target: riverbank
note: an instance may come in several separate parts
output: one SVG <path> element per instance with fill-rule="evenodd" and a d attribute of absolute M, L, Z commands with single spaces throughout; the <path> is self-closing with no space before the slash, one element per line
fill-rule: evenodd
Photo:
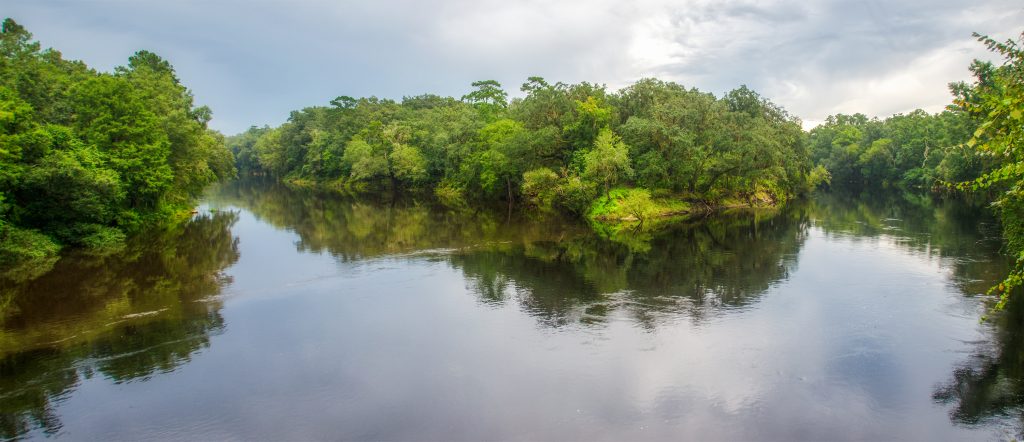
<path fill-rule="evenodd" d="M 183 226 L 195 213 L 192 205 L 182 205 L 172 208 L 166 208 L 162 213 L 143 218 L 136 228 L 122 230 L 111 227 L 94 228 L 97 232 L 76 242 L 63 241 L 53 235 L 34 229 L 26 229 L 8 224 L 0 224 L 0 282 L 22 282 L 34 279 L 52 270 L 60 259 L 70 254 L 80 254 L 100 257 L 121 252 L 132 238 L 141 235 L 172 230 Z M 6 308 L 7 300 L 0 294 L 0 313 Z"/>
<path fill-rule="evenodd" d="M 602 196 L 593 202 L 586 217 L 592 221 L 606 223 L 641 222 L 678 217 L 706 216 L 719 211 L 730 209 L 773 209 L 782 206 L 780 200 L 764 192 L 759 192 L 746 199 L 738 198 L 724 198 L 717 201 L 700 199 L 678 194 L 663 194 L 659 196 L 653 196 L 646 189 L 634 188 L 617 188 Z"/>
<path fill-rule="evenodd" d="M 608 225 L 632 225 L 643 224 L 647 226 L 658 225 L 700 217 L 706 217 L 718 212 L 735 209 L 779 209 L 789 199 L 775 196 L 765 191 L 758 191 L 746 198 L 728 197 L 715 200 L 703 199 L 686 193 L 654 192 L 641 188 L 618 187 L 594 199 L 581 217 L 587 222 Z M 352 196 L 366 196 L 384 192 L 396 193 L 392 191 L 371 188 L 364 183 L 352 183 L 339 180 L 325 182 L 305 179 L 285 179 L 280 181 L 288 186 L 334 192 Z M 448 207 L 473 207 L 474 203 L 460 194 L 453 196 L 442 193 L 416 192 L 402 191 L 403 194 L 428 198 Z M 551 207 L 540 207 L 524 202 L 519 208 L 534 208 L 546 211 L 559 211 Z M 486 207 L 490 204 L 479 204 Z"/>

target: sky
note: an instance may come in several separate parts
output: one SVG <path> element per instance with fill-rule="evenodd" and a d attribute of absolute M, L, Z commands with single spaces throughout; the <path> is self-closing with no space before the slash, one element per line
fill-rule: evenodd
<path fill-rule="evenodd" d="M 198 103 L 213 108 L 211 127 L 231 135 L 254 125 L 281 125 L 292 110 L 323 104 L 340 95 L 393 98 L 430 93 L 459 97 L 470 91 L 471 81 L 497 79 L 512 96 L 522 96 L 519 87 L 530 75 L 567 83 L 586 81 L 618 89 L 649 76 L 720 94 L 745 84 L 802 119 L 806 129 L 839 112 L 883 117 L 920 108 L 937 113 L 950 101 L 947 83 L 970 79 L 969 64 L 974 58 L 995 59 L 970 35 L 974 31 L 1002 39 L 1019 37 L 1024 29 L 1024 3 L 1019 0 L 871 0 L 861 1 L 631 0 L 448 0 L 426 1 L 400 0 L 0 0 L 0 14 L 24 25 L 44 45 L 105 72 L 125 63 L 132 53 L 146 48 L 169 60 Z"/>

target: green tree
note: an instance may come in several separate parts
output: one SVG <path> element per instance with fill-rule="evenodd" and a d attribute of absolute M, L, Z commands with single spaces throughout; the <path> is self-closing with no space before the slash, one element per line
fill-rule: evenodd
<path fill-rule="evenodd" d="M 138 92 L 129 82 L 110 75 L 100 75 L 72 87 L 72 104 L 75 114 L 75 129 L 87 144 L 95 145 L 108 156 L 111 167 L 118 172 L 128 191 L 127 200 L 131 207 L 146 209 L 156 208 L 161 198 L 173 184 L 174 173 L 168 161 L 171 151 L 171 145 L 166 133 L 161 130 L 159 121 Z"/>
<path fill-rule="evenodd" d="M 1004 59 L 1003 65 L 993 69 L 990 65 L 977 62 L 971 67 L 977 80 L 969 89 L 953 85 L 956 96 L 954 104 L 981 122 L 967 144 L 982 155 L 999 159 L 999 165 L 970 183 L 962 183 L 962 188 L 985 189 L 996 189 L 1001 192 L 994 203 L 1001 213 L 1005 237 L 1009 248 L 1016 255 L 1016 267 L 1004 281 L 991 290 L 1002 297 L 997 307 L 1003 307 L 1012 291 L 1024 283 L 1024 50 L 1018 42 L 1011 40 L 1001 42 L 986 36 L 974 34 L 989 50 L 1001 55 Z"/>
<path fill-rule="evenodd" d="M 355 138 L 346 145 L 345 153 L 342 160 L 349 165 L 350 171 L 350 177 L 354 180 L 367 180 L 387 176 L 387 159 L 382 155 L 376 154 L 370 144 L 360 138 Z"/>
<path fill-rule="evenodd" d="M 245 146 L 238 146 L 239 168 L 268 171 L 279 179 L 294 181 L 342 181 L 381 184 L 388 182 L 393 190 L 431 190 L 448 200 L 487 199 L 526 200 L 584 215 L 595 198 L 615 185 L 631 184 L 677 198 L 703 201 L 711 205 L 730 197 L 781 201 L 807 189 L 811 165 L 808 148 L 799 120 L 744 86 L 719 99 L 709 93 L 647 78 L 617 93 L 608 93 L 603 85 L 550 83 L 539 77 L 531 77 L 520 87 L 526 96 L 509 100 L 497 81 L 474 82 L 476 90 L 459 99 L 428 94 L 403 98 L 400 103 L 374 98 L 338 97 L 325 107 L 314 106 L 293 112 L 285 124 L 261 134 L 252 145 L 257 165 L 243 164 Z M 607 147 L 611 138 L 612 156 L 594 150 Z M 379 189 L 374 185 L 363 185 L 358 189 Z"/>
<path fill-rule="evenodd" d="M 602 185 L 607 199 L 611 199 L 609 193 L 612 186 L 625 179 L 632 177 L 633 171 L 629 158 L 628 147 L 622 142 L 620 138 L 607 129 L 600 132 L 595 141 L 593 149 L 584 155 L 584 177 Z"/>
<path fill-rule="evenodd" d="M 479 149 L 471 166 L 470 173 L 478 174 L 479 186 L 484 193 L 492 195 L 503 193 L 510 202 L 513 198 L 513 189 L 518 186 L 518 181 L 522 174 L 522 166 L 528 162 L 528 153 L 525 147 L 527 134 L 522 124 L 510 119 L 500 119 L 485 126 L 479 130 Z"/>
<path fill-rule="evenodd" d="M 540 207 L 547 208 L 553 203 L 557 194 L 559 179 L 558 175 L 550 169 L 546 168 L 540 168 L 528 171 L 523 174 L 522 193 L 528 201 Z"/>
<path fill-rule="evenodd" d="M 145 50 L 130 56 L 127 66 L 116 68 L 114 73 L 98 73 L 80 62 L 64 60 L 58 51 L 42 48 L 25 29 L 9 18 L 5 20 L 0 35 L 0 232 L 5 244 L 0 249 L 1 274 L 24 258 L 39 258 L 48 262 L 60 245 L 95 247 L 117 246 L 127 234 L 168 219 L 174 212 L 186 209 L 209 183 L 235 176 L 234 160 L 221 135 L 206 128 L 212 112 L 206 107 L 194 107 L 191 94 L 178 80 L 170 63 Z"/>
<path fill-rule="evenodd" d="M 417 147 L 405 144 L 396 144 L 390 155 L 391 170 L 394 177 L 399 180 L 413 184 L 423 181 L 427 176 L 427 163 Z"/>
<path fill-rule="evenodd" d="M 893 140 L 886 138 L 882 138 L 873 142 L 860 156 L 858 160 L 860 167 L 861 176 L 868 182 L 884 186 L 889 184 L 892 177 L 896 176 L 896 157 L 893 151 Z"/>
<path fill-rule="evenodd" d="M 492 121 L 498 118 L 508 107 L 507 93 L 501 88 L 501 84 L 494 80 L 484 80 L 473 82 L 472 86 L 478 89 L 463 96 L 462 99 L 476 107 L 486 121 Z"/>
<path fill-rule="evenodd" d="M 252 175 L 264 172 L 255 147 L 261 137 L 271 129 L 267 126 L 261 127 L 252 126 L 243 133 L 225 138 L 225 144 L 234 156 L 237 169 L 239 175 Z"/>

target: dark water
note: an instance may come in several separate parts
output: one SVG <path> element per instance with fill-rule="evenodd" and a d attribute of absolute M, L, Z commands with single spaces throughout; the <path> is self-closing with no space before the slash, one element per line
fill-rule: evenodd
<path fill-rule="evenodd" d="M 981 324 L 979 318 L 991 300 L 979 294 L 1006 270 L 995 223 L 982 210 L 959 202 L 892 196 L 819 196 L 781 211 L 729 214 L 660 230 L 597 235 L 584 225 L 500 211 L 444 209 L 412 201 L 355 201 L 262 183 L 236 183 L 212 193 L 195 219 L 183 227 L 146 235 L 112 256 L 67 256 L 42 278 L 0 285 L 0 437 L 104 440 L 315 439 L 403 440 L 872 439 L 960 440 L 1019 437 L 1024 399 L 1024 313 L 1017 305 Z"/>

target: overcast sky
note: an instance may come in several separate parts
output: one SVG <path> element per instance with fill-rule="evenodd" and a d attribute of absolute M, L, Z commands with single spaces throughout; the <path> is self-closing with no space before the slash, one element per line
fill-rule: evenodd
<path fill-rule="evenodd" d="M 514 96 L 527 77 L 537 75 L 553 82 L 595 82 L 617 89 L 651 75 L 719 94 L 745 83 L 804 120 L 807 127 L 831 114 L 860 112 L 882 117 L 919 108 L 938 112 L 949 100 L 947 82 L 969 79 L 969 60 L 989 56 L 971 36 L 972 31 L 1010 39 L 1024 31 L 1024 2 L 1019 0 L 789 1 L 546 0 L 542 1 L 447 0 L 433 1 L 372 0 L 360 1 L 296 0 L 0 0 L 0 12 L 26 26 L 44 44 L 100 70 L 111 70 L 139 49 L 151 50 L 170 60 L 199 103 L 214 109 L 213 127 L 231 135 L 253 125 L 280 125 L 292 109 L 325 104 L 338 95 L 393 97 L 426 93 L 462 96 L 476 79 L 497 79 Z"/>

